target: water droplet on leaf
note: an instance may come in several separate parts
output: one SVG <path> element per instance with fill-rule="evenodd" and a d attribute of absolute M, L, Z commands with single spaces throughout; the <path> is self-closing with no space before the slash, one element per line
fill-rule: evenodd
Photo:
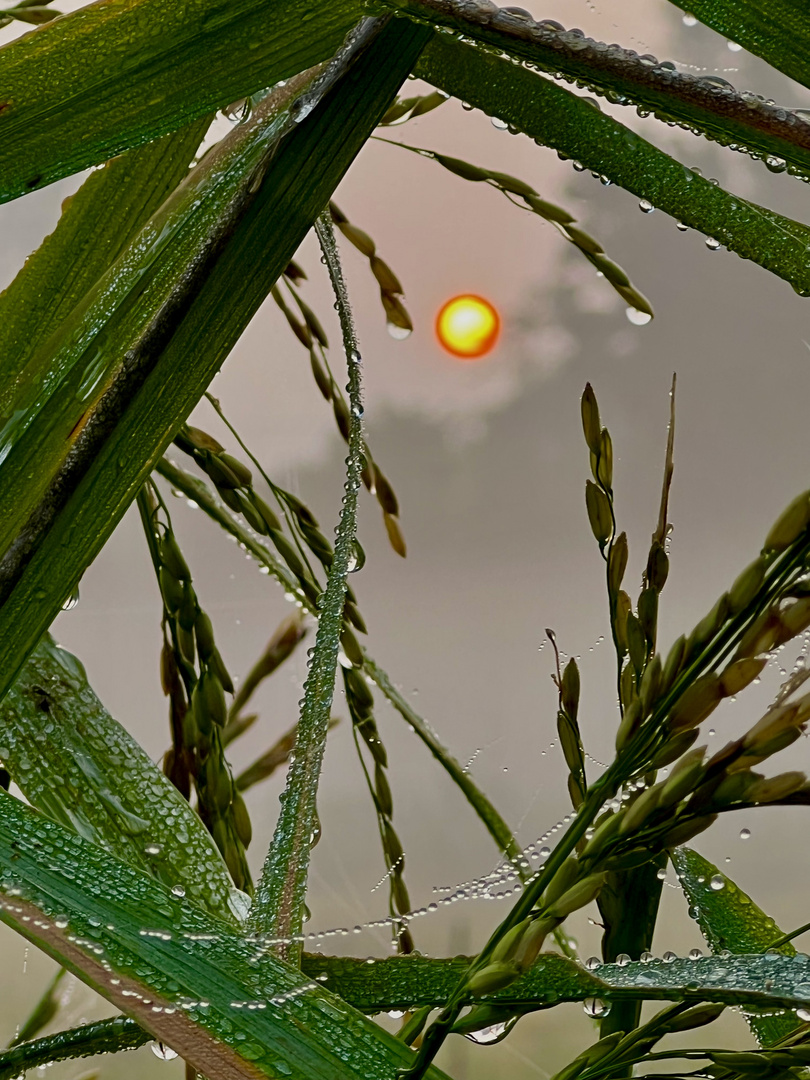
<path fill-rule="evenodd" d="M 611 1007 L 609 1003 L 597 998 L 586 998 L 583 1003 L 584 1011 L 590 1018 L 601 1019 L 605 1017 L 609 1014 Z"/>

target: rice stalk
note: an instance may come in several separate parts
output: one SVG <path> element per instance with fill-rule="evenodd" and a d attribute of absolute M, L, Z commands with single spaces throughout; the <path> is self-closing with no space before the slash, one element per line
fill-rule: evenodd
<path fill-rule="evenodd" d="M 519 866 L 522 854 L 511 829 L 489 799 L 477 785 L 471 775 L 442 743 L 430 724 L 416 712 L 382 668 L 363 650 L 363 668 L 390 703 L 419 738 L 463 793 L 494 841 L 500 854 Z M 234 513 L 220 502 L 205 483 L 165 458 L 158 463 L 157 472 L 239 542 L 262 567 L 277 580 L 286 593 L 294 594 L 295 582 L 288 570 L 265 544 L 250 530 L 243 526 Z M 307 610 L 316 613 L 318 609 L 304 597 L 300 601 Z M 341 643 L 346 647 L 346 637 Z"/>
<path fill-rule="evenodd" d="M 379 140 L 433 160 L 454 175 L 471 182 L 481 182 L 499 191 L 514 205 L 544 219 L 560 232 L 596 269 L 630 307 L 652 318 L 654 312 L 649 300 L 633 285 L 625 271 L 606 255 L 598 241 L 577 225 L 575 217 L 564 209 L 542 198 L 531 185 L 507 174 L 474 165 L 460 159 L 378 136 L 372 137 Z"/>
<path fill-rule="evenodd" d="M 299 310 L 298 315 L 290 309 L 278 285 L 271 290 L 271 294 L 297 340 L 308 351 L 313 377 L 324 399 L 332 405 L 335 421 L 341 437 L 348 443 L 350 413 L 345 396 L 331 369 L 328 358 L 328 339 L 316 315 L 300 296 L 298 285 L 307 277 L 296 264 L 290 264 L 285 272 L 284 281 L 293 300 Z M 396 276 L 387 264 L 376 255 L 376 245 L 369 235 L 352 224 L 334 203 L 330 203 L 329 210 L 333 222 L 347 239 L 367 258 L 380 290 L 382 304 L 390 325 L 406 333 L 412 331 L 412 323 L 402 301 L 402 288 Z M 374 459 L 368 441 L 364 438 L 364 465 L 362 471 L 363 484 L 379 503 L 390 544 L 397 554 L 405 558 L 406 547 L 399 521 L 399 505 L 393 487 Z"/>
<path fill-rule="evenodd" d="M 740 577 L 689 635 L 675 644 L 675 661 L 651 665 L 645 692 L 635 686 L 640 656 L 631 651 L 629 635 L 616 649 L 620 663 L 627 654 L 630 662 L 622 669 L 619 694 L 628 694 L 617 738 L 617 756 L 604 774 L 588 788 L 573 822 L 457 986 L 440 1015 L 427 1030 L 415 1062 L 407 1074 L 411 1080 L 420 1079 L 459 1018 L 464 1001 L 509 986 L 533 962 L 549 933 L 572 913 L 601 896 L 610 874 L 644 866 L 707 829 L 721 813 L 762 805 L 810 801 L 810 785 L 803 773 L 791 771 L 767 778 L 753 768 L 802 736 L 810 719 L 810 694 L 775 706 L 748 731 L 705 761 L 706 747 L 691 749 L 701 725 L 723 700 L 736 695 L 759 676 L 771 652 L 810 627 L 807 564 L 810 557 L 810 491 L 795 499 L 768 532 L 760 559 Z M 612 508 L 612 442 L 600 422 L 595 396 L 589 387 L 583 398 L 583 425 L 596 484 Z M 615 525 L 608 540 L 599 542 L 606 560 L 612 622 L 615 627 L 618 594 L 627 561 L 626 538 L 614 541 Z M 668 778 L 655 782 L 655 770 L 674 762 Z M 665 474 L 671 475 L 671 438 Z M 613 802 L 622 788 L 629 798 Z"/>
<path fill-rule="evenodd" d="M 164 772 L 187 799 L 193 782 L 198 801 L 197 810 L 222 855 L 236 887 L 249 895 L 254 891 L 245 852 L 253 832 L 245 804 L 235 787 L 220 735 L 227 722 L 226 692 L 233 695 L 234 686 L 215 644 L 211 620 L 200 607 L 188 567 L 177 542 L 168 511 L 155 486 L 149 482 L 138 495 L 138 506 L 163 601 L 161 675 L 164 692 L 169 698 L 172 746 L 164 758 Z"/>

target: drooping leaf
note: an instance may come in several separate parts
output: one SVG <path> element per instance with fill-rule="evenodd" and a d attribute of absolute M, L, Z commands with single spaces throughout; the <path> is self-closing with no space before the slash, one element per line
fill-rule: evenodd
<path fill-rule="evenodd" d="M 65 349 L 48 358 L 48 370 L 63 373 L 42 411 L 40 395 L 31 398 L 38 425 L 15 441 L 15 453 L 0 465 L 0 482 L 31 507 L 31 480 L 18 471 L 24 459 L 35 451 L 38 470 L 51 477 L 49 495 L 43 498 L 41 482 L 38 509 L 0 568 L 0 660 L 2 693 L 86 567 L 107 538 L 169 440 L 197 400 L 290 258 L 411 67 L 429 32 L 398 19 L 384 26 L 351 68 L 310 111 L 279 115 L 278 123 L 293 123 L 269 162 L 262 155 L 276 126 L 263 114 L 218 155 L 210 153 L 173 205 L 159 221 L 168 231 L 155 233 L 155 222 L 110 271 L 84 311 L 75 312 L 58 333 Z M 227 165 L 233 170 L 238 206 L 228 203 Z M 203 208 L 183 203 L 207 191 L 212 198 Z M 24 428 L 30 416 L 24 413 L 11 423 Z M 8 539 L 26 516 L 15 513 L 17 526 L 4 532 Z M 77 347 L 71 333 L 85 336 Z M 205 188 L 206 176 L 216 190 Z"/>
<path fill-rule="evenodd" d="M 289 1080 L 388 1080 L 413 1057 L 410 1049 L 326 989 L 319 982 L 267 955 L 258 960 L 256 944 L 172 893 L 160 883 L 38 814 L 5 792 L 0 792 L 0 919 L 70 969 L 160 1041 L 177 1051 L 197 1072 L 230 1080 L 285 1077 Z M 434 1069 L 433 1080 L 444 1075 Z"/>
<path fill-rule="evenodd" d="M 782 936 L 782 932 L 771 918 L 725 874 L 695 851 L 686 846 L 672 851 L 672 860 L 693 913 L 712 951 L 749 954 L 769 950 L 772 943 Z M 759 1016 L 749 1013 L 748 1022 L 762 1046 L 771 1045 L 795 1029 L 798 1023 L 793 1013 Z M 796 957 L 796 949 L 789 942 L 778 947 L 778 954 L 789 957 Z M 764 958 L 765 965 L 772 964 L 777 955 L 775 951 Z"/>
<path fill-rule="evenodd" d="M 363 12 L 355 0 L 337 0 L 325 6 L 304 0 L 107 0 L 89 5 L 1 48 L 0 56 L 0 202 L 11 199 L 166 134 L 330 57 Z"/>
<path fill-rule="evenodd" d="M 220 918 L 235 921 L 228 902 L 232 884 L 225 865 L 200 819 L 135 740 L 107 712 L 89 686 L 82 664 L 72 655 L 46 638 L 31 656 L 0 707 L 0 760 L 31 804 L 52 818 L 127 862 L 153 874 L 170 887 L 181 887 L 189 898 Z"/>
<path fill-rule="evenodd" d="M 810 269 L 805 252 L 810 240 L 810 227 L 729 193 L 666 154 L 592 105 L 551 81 L 488 52 L 453 41 L 445 35 L 436 35 L 418 62 L 415 73 L 454 96 L 508 122 L 535 139 L 600 174 L 744 258 L 749 259 L 789 282 L 800 295 L 810 295 Z"/>

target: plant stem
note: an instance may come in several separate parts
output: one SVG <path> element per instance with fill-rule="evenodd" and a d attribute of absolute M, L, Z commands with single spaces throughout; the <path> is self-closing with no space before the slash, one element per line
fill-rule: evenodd
<path fill-rule="evenodd" d="M 318 218 L 316 228 L 335 294 L 349 373 L 350 419 L 349 448 L 344 498 L 336 534 L 334 555 L 320 609 L 319 623 L 307 677 L 293 758 L 289 769 L 286 788 L 281 797 L 281 811 L 260 880 L 250 921 L 252 929 L 288 941 L 279 949 L 287 960 L 300 961 L 300 943 L 289 941 L 301 933 L 311 846 L 317 823 L 317 790 L 330 717 L 349 566 L 356 532 L 357 500 L 363 464 L 362 400 L 360 374 L 360 355 L 341 267 L 328 212 Z"/>
<path fill-rule="evenodd" d="M 453 1026 L 465 1004 L 467 986 L 472 975 L 486 966 L 496 946 L 509 930 L 527 918 L 549 883 L 573 850 L 599 812 L 605 800 L 617 790 L 623 776 L 616 760 L 589 790 L 574 820 L 558 843 L 544 867 L 528 885 L 510 913 L 495 930 L 482 950 L 461 977 L 442 1012 L 426 1032 L 415 1065 L 405 1073 L 409 1080 L 421 1080 Z"/>

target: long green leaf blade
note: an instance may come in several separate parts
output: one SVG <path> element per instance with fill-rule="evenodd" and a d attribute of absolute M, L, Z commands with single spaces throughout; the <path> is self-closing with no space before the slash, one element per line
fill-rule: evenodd
<path fill-rule="evenodd" d="M 195 119 L 289 77 L 329 57 L 363 12 L 355 0 L 337 0 L 325 6 L 310 0 L 104 0 L 90 5 L 0 48 L 0 203 L 168 133 Z"/>
<path fill-rule="evenodd" d="M 715 866 L 692 849 L 683 846 L 672 851 L 672 860 L 684 891 L 702 932 L 713 952 L 730 952 L 734 954 L 763 952 L 783 934 L 772 918 L 764 912 L 730 879 Z M 749 1023 L 761 1045 L 767 1046 L 777 1042 L 798 1026 L 794 1015 L 757 1016 L 753 1014 L 748 1016 Z M 796 949 L 788 942 L 778 948 L 779 955 L 796 958 Z M 712 881 L 723 883 L 723 888 L 718 890 L 712 887 Z M 772 963 L 770 955 L 765 960 L 766 965 Z"/>
<path fill-rule="evenodd" d="M 671 961 L 632 962 L 625 965 L 605 964 L 591 972 L 575 962 L 556 954 L 543 953 L 531 969 L 505 989 L 479 999 L 519 1010 L 546 1008 L 564 1001 L 581 1001 L 591 996 L 611 1001 L 649 1000 L 708 1001 L 762 1008 L 805 1007 L 810 998 L 810 957 L 762 956 L 705 957 L 697 960 L 682 958 Z M 446 1002 L 473 958 L 432 959 L 415 954 L 378 960 L 371 964 L 362 959 L 304 954 L 303 971 L 327 976 L 323 984 L 364 1012 L 375 1013 L 431 1006 L 440 1007 Z"/>
<path fill-rule="evenodd" d="M 97 1054 L 114 1053 L 137 1048 L 149 1041 L 150 1035 L 134 1021 L 122 1016 L 67 1030 L 21 1044 L 0 1053 L 0 1080 L 13 1080 L 27 1070 L 45 1066 L 57 1061 L 91 1056 Z"/>
<path fill-rule="evenodd" d="M 446 92 L 516 126 L 521 131 L 609 179 L 719 243 L 789 282 L 800 295 L 810 295 L 810 267 L 805 254 L 810 241 L 810 227 L 724 191 L 559 85 L 485 51 L 456 42 L 443 35 L 436 35 L 418 62 L 415 73 Z"/>
<path fill-rule="evenodd" d="M 51 818 L 134 866 L 152 874 L 169 886 L 182 887 L 188 897 L 222 919 L 235 922 L 228 901 L 232 885 L 227 869 L 198 816 L 133 738 L 107 712 L 93 692 L 78 659 L 46 638 L 32 655 L 0 707 L 0 759 L 27 799 Z"/>
<path fill-rule="evenodd" d="M 594 997 L 615 1004 L 648 1000 L 699 1003 L 703 1001 L 761 1009 L 806 1008 L 810 1000 L 810 962 L 807 957 L 746 955 L 727 958 L 711 957 L 619 965 L 607 964 L 592 972 L 559 955 L 547 953 L 540 956 L 532 968 L 508 988 L 476 1000 L 519 1014 Z M 303 954 L 302 971 L 355 1008 L 369 1014 L 443 1006 L 472 957 L 437 959 L 415 954 L 376 960 Z M 59 1044 L 60 1051 L 69 1043 L 91 1052 L 111 1050 L 114 1038 L 120 1038 L 120 1050 L 138 1044 L 134 1024 L 120 1030 L 120 1022 L 110 1021 L 66 1032 Z M 46 1038 L 31 1044 L 32 1064 L 47 1060 L 49 1045 Z M 4 1057 L 0 1054 L 0 1080 L 3 1076 Z"/>
<path fill-rule="evenodd" d="M 57 227 L 28 259 L 9 287 L 0 296 L 0 402 L 7 394 L 25 361 L 45 342 L 121 253 L 183 178 L 209 123 L 207 116 L 158 141 L 121 155 L 90 175 L 79 190 L 65 201 Z"/>
<path fill-rule="evenodd" d="M 387 4 L 419 20 L 440 25 L 461 38 L 494 53 L 596 91 L 616 103 L 636 105 L 668 122 L 681 123 L 713 140 L 777 158 L 804 172 L 810 171 L 810 125 L 792 111 L 774 105 L 750 92 L 738 92 L 725 81 L 678 71 L 672 62 L 659 63 L 656 58 L 585 37 L 580 30 L 566 31 L 544 20 L 535 23 L 525 12 L 522 16 L 508 7 L 500 10 L 459 0 L 383 0 Z"/>
<path fill-rule="evenodd" d="M 267 955 L 258 962 L 255 944 L 178 898 L 161 884 L 41 816 L 6 793 L 0 791 L 0 918 L 71 970 L 149 1032 L 182 1055 L 199 1072 L 227 1080 L 282 1076 L 287 1080 L 388 1080 L 413 1057 L 410 1049 L 302 973 Z"/>
<path fill-rule="evenodd" d="M 147 325 L 135 320 L 136 338 L 150 358 L 141 382 L 116 398 L 121 412 L 115 424 L 102 429 L 102 437 L 76 465 L 73 488 L 59 488 L 63 502 L 43 505 L 50 518 L 6 579 L 4 602 L 0 610 L 0 695 L 4 692 L 19 667 L 123 513 L 179 425 L 192 408 L 293 253 L 416 60 L 429 32 L 397 19 L 386 26 L 346 75 L 281 143 L 260 185 L 211 268 L 205 267 L 204 282 L 181 273 L 178 281 L 181 318 L 166 325 L 164 308 L 155 316 L 144 313 Z M 56 397 L 53 403 L 54 422 L 62 423 L 72 404 Z M 126 344 L 117 338 L 105 347 L 120 357 L 115 347 Z"/>

